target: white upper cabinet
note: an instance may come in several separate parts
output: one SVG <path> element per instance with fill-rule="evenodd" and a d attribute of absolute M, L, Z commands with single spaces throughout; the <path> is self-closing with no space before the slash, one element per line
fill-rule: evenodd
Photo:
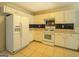
<path fill-rule="evenodd" d="M 68 23 L 76 23 L 76 10 L 66 10 L 65 13 L 65 21 L 63 22 Z"/>
<path fill-rule="evenodd" d="M 55 23 L 76 23 L 77 18 L 77 14 L 75 9 L 71 10 L 72 9 L 68 10 L 67 10 L 55 12 Z"/>
<path fill-rule="evenodd" d="M 4 7 L 4 12 L 14 14 L 18 12 L 17 10 L 11 7 L 5 6 Z"/>
<path fill-rule="evenodd" d="M 9 6 L 4 6 L 4 12 L 8 12 L 6 13 L 11 12 L 11 8 L 7 7 Z"/>
<path fill-rule="evenodd" d="M 56 12 L 54 18 L 55 16 L 55 23 L 63 23 L 64 21 L 64 11 L 58 11 L 60 12 Z"/>
<path fill-rule="evenodd" d="M 21 21 L 21 16 L 17 14 L 14 14 L 13 18 L 14 20 L 13 19 L 14 23 L 13 21 L 14 25 L 15 26 L 16 26 L 20 25 Z"/>

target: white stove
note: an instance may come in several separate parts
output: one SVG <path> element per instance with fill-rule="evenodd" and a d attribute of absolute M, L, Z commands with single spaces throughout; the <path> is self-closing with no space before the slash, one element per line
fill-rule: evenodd
<path fill-rule="evenodd" d="M 55 21 L 53 20 L 47 20 L 46 23 L 44 34 L 44 38 L 43 41 L 52 43 L 53 42 L 54 44 L 54 40 L 55 32 L 54 34 L 55 26 Z"/>
<path fill-rule="evenodd" d="M 54 31 L 44 31 L 44 39 L 42 40 L 49 42 L 53 42 L 54 44 Z"/>

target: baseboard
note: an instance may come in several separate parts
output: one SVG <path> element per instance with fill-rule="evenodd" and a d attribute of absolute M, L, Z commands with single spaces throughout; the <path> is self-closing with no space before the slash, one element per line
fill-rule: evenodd
<path fill-rule="evenodd" d="M 41 43 L 48 46 L 53 47 L 58 47 L 71 50 L 79 52 L 78 50 L 72 49 L 67 48 L 56 45 L 53 46 L 48 44 L 43 43 L 42 41 L 32 40 L 29 44 L 22 48 L 17 51 L 12 51 L 12 52 L 7 50 L 9 53 L 13 55 L 19 52 L 28 46 L 33 42 L 36 42 Z"/>
<path fill-rule="evenodd" d="M 47 45 L 51 47 L 55 47 L 53 46 L 58 47 L 71 50 L 79 52 L 79 50 L 72 49 L 64 47 L 62 47 L 57 45 L 51 46 L 53 45 L 46 44 L 40 41 L 34 40 L 36 42 L 43 43 L 41 44 Z"/>
<path fill-rule="evenodd" d="M 56 45 L 54 46 L 62 48 L 75 51 L 79 52 L 79 50 L 72 49 L 64 47 L 63 47 Z"/>
<path fill-rule="evenodd" d="M 48 44 L 45 44 L 45 43 L 41 41 L 33 40 L 35 42 L 41 43 L 48 46 L 53 47 L 54 45 L 53 46 Z"/>

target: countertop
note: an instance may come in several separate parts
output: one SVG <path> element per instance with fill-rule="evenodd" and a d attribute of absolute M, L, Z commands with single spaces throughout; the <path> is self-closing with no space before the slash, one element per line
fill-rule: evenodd
<path fill-rule="evenodd" d="M 55 33 L 66 33 L 75 34 L 79 34 L 78 32 L 75 32 L 75 30 L 71 30 L 65 29 L 55 29 Z"/>
<path fill-rule="evenodd" d="M 79 34 L 79 33 L 74 30 L 64 29 L 55 29 L 54 32 L 57 33 L 64 33 L 75 34 Z M 45 28 L 31 28 L 28 30 L 35 31 L 45 31 Z"/>
<path fill-rule="evenodd" d="M 44 28 L 31 28 L 28 30 L 35 31 L 44 31 L 46 29 Z"/>

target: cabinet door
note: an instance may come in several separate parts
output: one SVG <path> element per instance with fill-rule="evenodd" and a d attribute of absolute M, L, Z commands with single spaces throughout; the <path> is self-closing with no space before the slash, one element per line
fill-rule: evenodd
<path fill-rule="evenodd" d="M 64 44 L 63 33 L 55 33 L 55 45 L 57 45 L 63 47 L 64 47 Z"/>
<path fill-rule="evenodd" d="M 20 32 L 20 19 L 21 21 L 20 16 L 21 15 L 15 14 L 13 16 L 13 41 L 14 51 L 21 49 L 21 38 L 20 35 L 21 37 Z"/>
<path fill-rule="evenodd" d="M 67 35 L 67 39 L 65 39 L 65 46 L 66 48 L 75 49 L 77 50 L 79 47 L 78 40 L 79 42 L 79 36 L 76 34 L 72 34 L 68 36 Z"/>
<path fill-rule="evenodd" d="M 52 40 L 51 40 L 54 44 L 55 40 L 55 34 L 53 32 L 52 36 Z"/>
<path fill-rule="evenodd" d="M 41 29 L 41 32 L 38 28 L 35 32 L 34 30 L 34 40 L 38 41 L 42 41 L 43 39 L 43 31 Z"/>
<path fill-rule="evenodd" d="M 79 10 L 77 10 L 76 13 L 76 23 L 74 24 L 75 32 L 79 33 Z"/>
<path fill-rule="evenodd" d="M 11 12 L 11 8 L 7 6 L 4 6 L 4 12 L 10 13 Z"/>
<path fill-rule="evenodd" d="M 65 13 L 65 22 L 68 23 L 75 23 L 76 21 L 76 14 L 75 10 L 66 10 Z"/>
<path fill-rule="evenodd" d="M 63 23 L 64 21 L 64 11 L 59 11 L 61 12 L 56 12 L 55 15 L 55 23 Z"/>

